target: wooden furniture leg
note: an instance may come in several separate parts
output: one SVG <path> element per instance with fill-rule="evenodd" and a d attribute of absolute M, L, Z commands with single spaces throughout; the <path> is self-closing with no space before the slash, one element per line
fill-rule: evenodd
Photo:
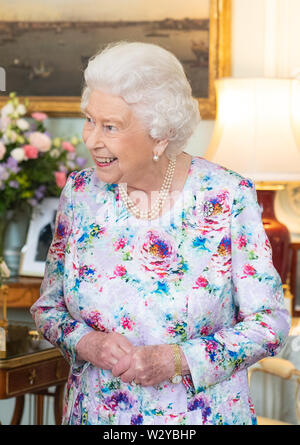
<path fill-rule="evenodd" d="M 15 406 L 12 419 L 11 420 L 10 425 L 20 425 L 22 419 L 24 407 L 25 396 L 23 395 L 15 398 Z"/>
<path fill-rule="evenodd" d="M 61 425 L 62 421 L 63 405 L 63 401 L 65 384 L 60 384 L 62 385 L 57 385 L 55 390 L 54 397 L 54 413 L 55 421 L 56 425 Z"/>
<path fill-rule="evenodd" d="M 36 425 L 43 425 L 43 415 L 44 399 L 44 395 L 40 394 L 36 394 L 35 396 L 36 400 Z"/>

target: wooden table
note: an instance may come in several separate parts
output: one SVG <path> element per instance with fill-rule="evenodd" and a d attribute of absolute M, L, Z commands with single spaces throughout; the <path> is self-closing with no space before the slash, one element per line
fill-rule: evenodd
<path fill-rule="evenodd" d="M 36 424 L 39 425 L 43 424 L 43 414 L 44 396 L 49 396 L 54 397 L 54 414 L 56 424 L 60 424 L 62 417 L 62 404 L 64 388 L 69 372 L 69 365 L 62 355 L 59 349 L 55 348 L 44 340 L 28 335 L 22 335 L 22 325 L 19 329 L 18 339 L 14 338 L 17 335 L 9 335 L 15 327 L 9 327 L 7 347 L 7 352 L 0 352 L 0 399 L 4 399 L 15 397 L 16 401 L 13 415 L 10 425 L 16 425 L 21 423 L 24 408 L 25 394 L 34 394 L 36 405 Z M 47 390 L 52 386 L 56 387 L 55 393 L 51 393 Z"/>
<path fill-rule="evenodd" d="M 7 308 L 20 308 L 29 309 L 35 301 L 39 298 L 40 294 L 40 288 L 42 280 L 41 278 L 19 277 L 12 279 L 7 282 L 8 288 Z"/>

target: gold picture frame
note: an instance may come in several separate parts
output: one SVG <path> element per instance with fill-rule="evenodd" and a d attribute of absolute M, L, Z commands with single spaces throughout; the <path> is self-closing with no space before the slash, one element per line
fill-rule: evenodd
<path fill-rule="evenodd" d="M 208 97 L 201 97 L 197 98 L 202 119 L 215 119 L 216 107 L 215 80 L 222 77 L 227 77 L 231 75 L 231 0 L 210 0 L 209 6 L 210 10 L 209 23 L 209 46 L 208 50 L 209 54 L 208 71 Z M 24 96 L 18 95 L 21 101 L 27 97 L 29 100 L 28 114 L 38 110 L 46 113 L 52 117 L 80 117 L 80 97 L 74 96 Z M 8 95 L 0 97 L 0 108 L 7 102 Z"/>

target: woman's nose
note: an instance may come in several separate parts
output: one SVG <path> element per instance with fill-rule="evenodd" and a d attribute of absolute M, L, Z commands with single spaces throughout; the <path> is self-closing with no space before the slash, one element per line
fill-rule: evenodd
<path fill-rule="evenodd" d="M 83 132 L 83 139 L 87 148 L 90 150 L 95 148 L 98 147 L 104 147 L 105 145 L 104 139 L 102 131 L 98 128 L 95 127 L 92 131 L 90 131 L 87 133 Z"/>

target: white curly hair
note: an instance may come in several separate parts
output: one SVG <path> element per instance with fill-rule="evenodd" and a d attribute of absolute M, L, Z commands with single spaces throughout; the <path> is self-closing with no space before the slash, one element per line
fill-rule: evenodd
<path fill-rule="evenodd" d="M 88 104 L 90 95 L 92 90 L 99 90 L 122 97 L 140 120 L 151 137 L 156 140 L 168 139 L 168 144 L 166 150 L 166 154 L 170 160 L 182 152 L 188 140 L 193 133 L 200 120 L 198 101 L 192 95 L 192 90 L 181 64 L 177 58 L 170 52 L 157 45 L 148 43 L 120 41 L 109 44 L 89 59 L 88 65 L 84 72 L 85 81 L 82 92 L 81 103 L 81 110 L 84 111 Z"/>

